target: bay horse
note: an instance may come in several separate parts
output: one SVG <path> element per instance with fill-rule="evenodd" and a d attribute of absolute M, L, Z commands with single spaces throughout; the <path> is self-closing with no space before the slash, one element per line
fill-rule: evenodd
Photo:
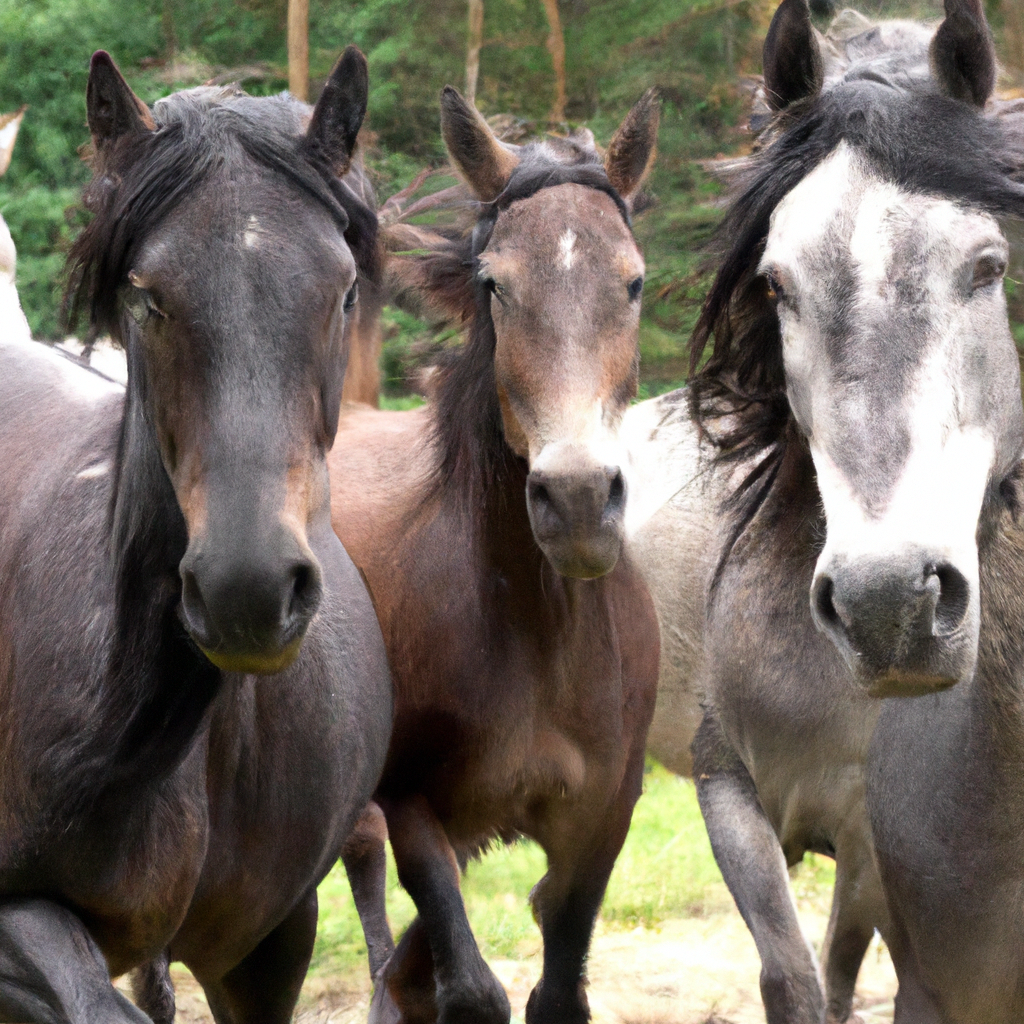
<path fill-rule="evenodd" d="M 630 228 L 629 208 L 653 155 L 658 117 L 654 94 L 647 94 L 626 117 L 602 162 L 589 131 L 512 148 L 499 142 L 474 108 L 450 87 L 441 96 L 442 130 L 451 160 L 477 199 L 474 225 L 415 261 L 409 271 L 427 297 L 466 323 L 466 341 L 436 373 L 434 398 L 422 409 L 398 413 L 354 409 L 343 415 L 330 464 L 335 528 L 368 581 L 380 617 L 395 683 L 395 728 L 376 798 L 383 810 L 400 878 L 419 912 L 383 971 L 371 1019 L 509 1024 L 509 999 L 477 950 L 459 890 L 460 869 L 491 842 L 530 835 L 546 850 L 549 869 L 530 897 L 544 937 L 544 970 L 525 1011 L 530 1024 L 589 1020 L 583 971 L 594 921 L 641 788 L 646 732 L 653 708 L 658 656 L 657 625 L 644 583 L 621 553 L 625 491 L 616 429 L 637 386 L 639 311 L 644 265 Z"/>
<path fill-rule="evenodd" d="M 174 94 L 149 108 L 133 94 L 106 52 L 92 58 L 87 96 L 95 175 L 84 196 L 95 217 L 70 252 L 72 307 L 88 309 L 93 331 L 109 331 L 128 354 L 127 390 L 35 342 L 0 338 L 0 797 L 0 1021 L 85 1023 L 150 1021 L 112 986 L 109 978 L 153 960 L 183 960 L 201 983 L 218 1024 L 289 1021 L 311 956 L 317 917 L 316 886 L 332 865 L 379 777 L 390 731 L 392 700 L 385 650 L 368 591 L 331 528 L 326 454 L 335 434 L 356 272 L 376 277 L 376 217 L 343 182 L 367 100 L 366 59 L 350 47 L 338 62 L 314 110 L 287 96 L 253 99 L 235 88 L 201 88 Z M 153 988 L 139 1001 L 158 1018 L 174 1015 L 166 992 Z"/>
<path fill-rule="evenodd" d="M 709 596 L 700 653 L 677 650 L 700 669 L 705 711 L 693 745 L 693 772 L 716 859 L 759 948 L 762 993 L 769 1023 L 848 1020 L 857 971 L 875 928 L 889 940 L 901 983 L 897 1021 L 1020 1020 L 1018 941 L 1009 921 L 1018 904 L 998 897 L 1020 864 L 1011 835 L 981 852 L 999 822 L 1012 822 L 1012 796 L 993 781 L 1007 777 L 1009 744 L 994 744 L 985 762 L 964 739 L 991 743 L 998 725 L 979 711 L 1017 652 L 1018 478 L 1024 432 L 1016 357 L 1001 286 L 1008 248 L 993 215 L 1024 215 L 1019 153 L 996 121 L 982 114 L 994 81 L 994 57 L 981 6 L 972 0 L 947 0 L 945 21 L 934 31 L 900 33 L 895 49 L 874 29 L 850 39 L 842 69 L 811 28 L 805 0 L 783 0 L 766 38 L 763 70 L 774 119 L 723 224 L 723 256 L 692 341 L 694 368 L 711 346 L 686 395 L 666 398 L 645 414 L 654 431 L 681 432 L 694 471 L 678 478 L 697 481 L 679 501 L 698 531 L 715 538 L 711 554 L 696 552 L 691 583 Z M 799 930 L 785 870 L 808 849 L 836 858 L 836 888 L 824 951 L 824 994 L 815 955 Z M 699 503 L 725 495 L 727 516 L 716 529 Z M 658 548 L 629 542 L 647 579 Z M 710 466 L 693 455 L 700 440 L 713 448 Z M 1000 865 L 979 879 L 966 864 Z M 924 1014 L 922 991 L 942 1009 Z M 967 958 L 960 934 L 977 943 Z M 684 397 L 696 427 L 685 428 Z"/>

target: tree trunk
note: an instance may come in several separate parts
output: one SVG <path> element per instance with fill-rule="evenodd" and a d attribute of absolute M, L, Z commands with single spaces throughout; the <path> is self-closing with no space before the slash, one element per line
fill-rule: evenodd
<path fill-rule="evenodd" d="M 298 99 L 309 102 L 309 0 L 288 0 L 287 44 L 288 58 L 289 91 Z"/>
<path fill-rule="evenodd" d="M 543 0 L 550 31 L 547 42 L 547 47 L 551 55 L 555 78 L 554 100 L 549 117 L 550 122 L 561 123 L 565 121 L 566 89 L 565 58 L 565 48 L 564 37 L 558 10 L 557 0 Z"/>
<path fill-rule="evenodd" d="M 173 4 L 174 0 L 163 0 L 161 15 L 161 26 L 164 42 L 165 56 L 168 66 L 173 66 L 176 57 L 177 43 Z"/>
<path fill-rule="evenodd" d="M 468 0 L 468 35 L 466 69 L 466 97 L 470 103 L 475 103 L 475 98 L 478 80 L 480 51 L 482 46 L 484 11 L 484 0 Z"/>
<path fill-rule="evenodd" d="M 1004 26 L 1004 54 L 1007 64 L 1020 75 L 1024 68 L 1024 10 L 1019 0 L 1002 0 L 1002 10 Z"/>

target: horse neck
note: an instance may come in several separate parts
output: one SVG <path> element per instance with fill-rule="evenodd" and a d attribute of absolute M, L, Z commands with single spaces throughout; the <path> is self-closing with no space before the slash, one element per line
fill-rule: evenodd
<path fill-rule="evenodd" d="M 1024 531 L 1005 512 L 993 530 L 982 532 L 982 541 L 979 547 L 982 619 L 977 671 L 973 683 L 972 703 L 985 732 L 983 740 L 1018 769 L 1024 753 L 1024 598 L 1018 583 L 1024 576 Z"/>
<path fill-rule="evenodd" d="M 177 616 L 180 590 L 177 568 L 188 542 L 185 523 L 161 459 L 155 434 L 129 358 L 129 377 L 112 514 L 111 545 L 115 591 L 114 628 L 99 728 L 106 759 L 104 782 L 124 781 L 142 771 L 148 781 L 167 776 L 186 756 L 220 683 L 220 673 L 190 642 Z"/>

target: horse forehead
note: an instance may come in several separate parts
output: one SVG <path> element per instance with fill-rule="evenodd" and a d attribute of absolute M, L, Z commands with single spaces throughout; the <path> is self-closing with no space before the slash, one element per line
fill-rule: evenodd
<path fill-rule="evenodd" d="M 627 269 L 637 264 L 641 273 L 643 266 L 638 248 L 615 203 L 605 192 L 583 185 L 568 183 L 539 190 L 533 195 L 515 202 L 497 219 L 487 257 L 512 262 L 539 262 L 568 270 L 579 269 L 585 262 L 591 270 L 597 260 Z"/>
<path fill-rule="evenodd" d="M 956 261 L 986 242 L 998 243 L 1001 236 L 996 220 L 987 213 L 964 207 L 943 197 L 910 191 L 883 177 L 845 141 L 783 199 L 773 213 L 762 266 L 781 265 L 808 279 L 802 283 L 813 286 L 813 280 L 842 266 L 856 282 L 856 291 L 863 297 L 880 298 L 895 279 L 918 276 L 922 287 L 937 286 L 956 269 Z"/>

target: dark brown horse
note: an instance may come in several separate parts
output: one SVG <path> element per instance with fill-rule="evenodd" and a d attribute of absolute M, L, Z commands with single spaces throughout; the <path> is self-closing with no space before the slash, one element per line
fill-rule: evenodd
<path fill-rule="evenodd" d="M 111 987 L 109 977 L 165 954 L 186 962 L 203 985 L 218 1023 L 288 1022 L 309 961 L 316 925 L 316 891 L 379 777 L 391 723 L 391 688 L 381 636 L 365 586 L 331 528 L 326 453 L 334 438 L 356 271 L 375 277 L 376 217 L 342 183 L 366 103 L 366 61 L 350 48 L 334 71 L 315 110 L 286 97 L 255 100 L 234 89 L 199 89 L 170 96 L 149 109 L 133 95 L 106 53 L 93 57 L 87 104 L 96 171 L 86 199 L 96 216 L 71 253 L 77 301 L 127 349 L 128 391 L 28 340 L 0 343 L 0 857 L 0 1020 L 42 1023 L 148 1020 Z M 166 1019 L 166 993 L 147 989 L 146 1007 Z"/>
<path fill-rule="evenodd" d="M 588 132 L 514 149 L 498 143 L 480 116 L 451 88 L 442 95 L 442 126 L 450 156 L 479 200 L 476 224 L 413 268 L 425 293 L 468 324 L 465 344 L 440 371 L 434 400 L 410 413 L 354 411 L 344 416 L 330 460 L 335 527 L 368 580 L 383 627 L 396 687 L 396 730 L 377 798 L 384 810 L 399 874 L 419 911 L 383 975 L 401 1020 L 508 1024 L 509 1000 L 476 948 L 459 891 L 460 868 L 493 840 L 528 834 L 544 847 L 550 867 L 531 897 L 544 936 L 544 974 L 531 995 L 526 1018 L 533 1024 L 587 1020 L 583 970 L 594 921 L 640 790 L 646 733 L 653 707 L 658 655 L 657 627 L 647 590 L 620 552 L 625 503 L 617 430 L 637 382 L 639 307 L 644 265 L 629 227 L 629 206 L 653 152 L 657 119 L 653 96 L 644 97 L 619 129 L 603 166 Z"/>

